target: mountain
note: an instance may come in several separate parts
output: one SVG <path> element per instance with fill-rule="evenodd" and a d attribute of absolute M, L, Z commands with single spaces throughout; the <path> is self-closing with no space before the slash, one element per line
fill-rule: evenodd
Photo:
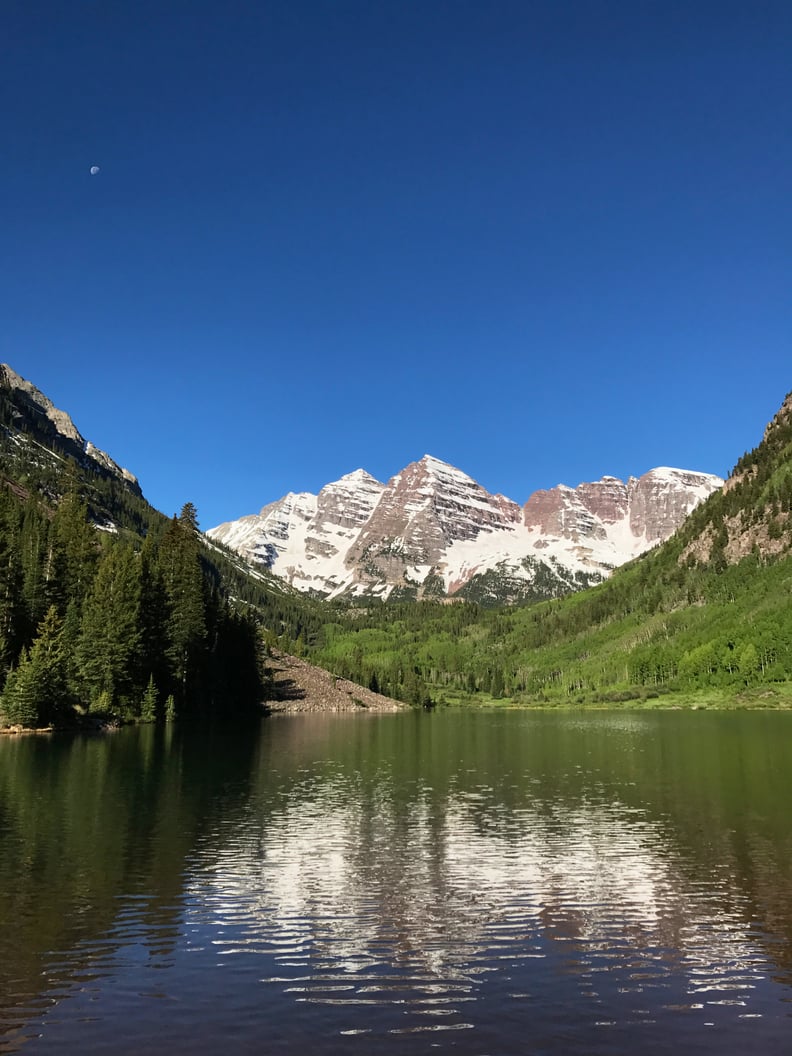
<path fill-rule="evenodd" d="M 371 596 L 395 599 L 455 596 L 488 604 L 557 596 L 601 581 L 615 568 L 670 536 L 695 506 L 724 483 L 713 475 L 660 467 L 625 483 L 613 476 L 573 488 L 562 485 L 532 494 L 524 507 L 501 495 L 492 495 L 464 472 L 427 454 L 383 484 L 361 469 L 325 486 L 317 496 L 309 493 L 289 494 L 252 515 L 211 528 L 207 534 L 257 565 L 265 567 L 298 589 L 328 598 Z"/>
<path fill-rule="evenodd" d="M 766 428 L 760 445 L 740 458 L 726 483 L 697 506 L 671 538 L 613 573 L 606 581 L 573 596 L 523 607 L 487 611 L 472 605 L 411 604 L 389 611 L 372 605 L 317 641 L 312 658 L 345 677 L 376 684 L 382 692 L 412 700 L 459 703 L 507 698 L 523 705 L 650 705 L 659 698 L 678 707 L 709 706 L 792 707 L 792 433 L 792 393 Z M 528 502 L 534 520 L 555 531 L 575 519 L 575 531 L 597 534 L 599 523 L 623 521 L 624 491 L 607 478 L 598 486 L 545 494 Z M 653 503 L 641 496 L 674 489 L 668 471 L 659 471 L 644 485 L 632 482 L 632 511 L 644 535 L 662 531 L 662 524 L 646 519 Z"/>
<path fill-rule="evenodd" d="M 134 494 L 142 494 L 136 477 L 113 461 L 106 453 L 82 437 L 67 413 L 55 407 L 49 399 L 31 383 L 19 375 L 7 364 L 0 364 L 0 390 L 5 398 L 3 409 L 2 428 L 5 438 L 18 447 L 25 449 L 25 456 L 30 459 L 45 457 L 60 452 L 70 457 L 83 466 L 89 466 L 96 472 L 121 480 Z"/>
<path fill-rule="evenodd" d="M 6 364 L 0 367 L 0 726 L 90 725 L 171 718 L 230 718 L 261 715 L 263 693 L 262 635 L 286 648 L 316 635 L 324 618 L 313 603 L 262 570 L 255 570 L 198 531 L 196 509 L 187 501 L 180 514 L 169 519 L 146 502 L 135 476 L 82 436 L 69 415 Z"/>

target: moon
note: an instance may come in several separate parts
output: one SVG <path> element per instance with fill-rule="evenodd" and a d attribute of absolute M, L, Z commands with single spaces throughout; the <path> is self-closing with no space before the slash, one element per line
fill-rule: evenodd
<path fill-rule="evenodd" d="M 96 165 L 92 165 L 89 170 L 91 175 L 95 175 L 99 173 L 100 171 L 100 167 Z"/>

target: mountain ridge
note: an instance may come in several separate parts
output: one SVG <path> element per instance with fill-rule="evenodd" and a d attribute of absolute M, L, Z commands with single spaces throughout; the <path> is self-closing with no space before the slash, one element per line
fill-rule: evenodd
<path fill-rule="evenodd" d="M 0 367 L 0 388 L 17 394 L 17 399 L 24 401 L 33 416 L 37 418 L 39 425 L 45 432 L 56 433 L 64 443 L 74 445 L 74 450 L 69 450 L 69 454 L 86 456 L 99 467 L 122 480 L 139 495 L 142 495 L 137 477 L 128 470 L 120 466 L 105 452 L 83 437 L 76 427 L 70 415 L 56 407 L 48 397 L 32 383 L 18 374 L 8 364 L 2 363 Z"/>
<path fill-rule="evenodd" d="M 491 603 L 556 596 L 604 579 L 612 569 L 670 536 L 698 503 L 722 485 L 722 480 L 711 474 L 661 467 L 624 482 L 612 475 L 572 488 L 566 485 L 534 492 L 522 506 L 506 496 L 490 493 L 461 470 L 427 453 L 383 483 L 360 468 L 321 489 L 318 495 L 291 492 L 253 514 L 213 527 L 207 532 L 255 565 L 263 565 L 298 589 L 324 597 L 420 598 L 462 596 Z"/>

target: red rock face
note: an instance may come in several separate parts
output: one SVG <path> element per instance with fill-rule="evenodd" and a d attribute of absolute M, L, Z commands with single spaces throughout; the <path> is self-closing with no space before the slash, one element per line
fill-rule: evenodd
<path fill-rule="evenodd" d="M 581 483 L 575 490 L 578 497 L 585 507 L 604 524 L 614 524 L 623 520 L 628 513 L 628 490 L 626 486 L 620 479 L 613 477 L 603 477 L 600 481 L 589 483 Z"/>
<path fill-rule="evenodd" d="M 417 565 L 435 565 L 442 557 L 448 545 L 459 540 L 474 539 L 482 532 L 496 531 L 520 522 L 520 507 L 501 495 L 493 496 L 466 474 L 427 455 L 419 461 L 412 463 L 390 480 L 370 518 L 347 555 L 346 566 L 351 568 L 370 565 L 402 582 L 405 568 Z"/>
<path fill-rule="evenodd" d="M 557 534 L 561 530 L 562 518 L 562 512 L 565 506 L 565 498 L 560 487 L 551 489 L 536 491 L 530 496 L 524 507 L 523 514 L 525 527 L 538 529 L 544 534 Z"/>
<path fill-rule="evenodd" d="M 531 495 L 523 510 L 524 523 L 526 527 L 539 529 L 542 533 L 575 540 L 605 538 L 605 525 L 617 523 L 625 518 L 627 503 L 626 489 L 623 483 L 615 478 L 604 478 L 601 482 L 583 483 L 574 489 L 561 485 L 553 489 L 537 491 Z"/>
<path fill-rule="evenodd" d="M 604 477 L 600 481 L 580 484 L 574 489 L 561 485 L 556 488 L 534 492 L 524 507 L 524 524 L 543 533 L 577 541 L 605 538 L 611 525 L 627 524 L 633 537 L 645 539 L 648 545 L 667 539 L 680 525 L 693 508 L 717 486 L 717 479 L 709 475 L 686 471 L 661 468 L 650 471 L 639 478 L 631 478 L 626 485 L 616 477 Z"/>

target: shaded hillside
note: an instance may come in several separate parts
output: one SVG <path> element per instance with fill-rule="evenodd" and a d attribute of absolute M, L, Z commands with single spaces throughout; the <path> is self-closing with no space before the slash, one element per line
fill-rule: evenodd
<path fill-rule="evenodd" d="M 260 650 L 262 629 L 274 640 L 297 643 L 319 626 L 321 620 L 284 585 L 263 573 L 252 573 L 235 555 L 207 542 L 198 529 L 197 512 L 188 501 L 179 515 L 169 519 L 146 502 L 136 478 L 81 435 L 69 416 L 4 364 L 0 373 L 0 725 L 35 726 L 217 714 L 228 716 L 260 709 L 262 694 Z"/>

